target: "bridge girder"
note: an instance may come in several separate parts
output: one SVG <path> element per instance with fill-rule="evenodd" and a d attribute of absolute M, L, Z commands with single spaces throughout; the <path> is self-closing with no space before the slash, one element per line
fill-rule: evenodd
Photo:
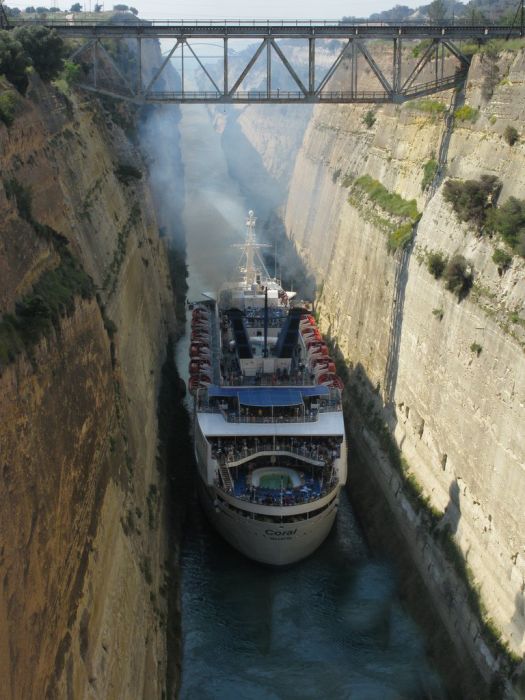
<path fill-rule="evenodd" d="M 242 20 L 234 22 L 211 21 L 135 21 L 122 23 L 77 19 L 68 21 L 47 19 L 15 22 L 11 24 L 42 24 L 54 29 L 65 39 L 85 40 L 86 44 L 74 53 L 74 58 L 91 65 L 92 81 L 79 84 L 83 89 L 138 103 L 304 103 L 397 103 L 446 90 L 458 84 L 465 78 L 470 62 L 456 43 L 465 39 L 481 41 L 500 37 L 523 36 L 523 26 L 504 27 L 489 25 L 426 25 L 410 23 L 391 25 L 377 23 L 346 24 L 341 22 L 285 21 L 252 21 Z M 125 75 L 104 46 L 105 40 L 134 40 L 137 67 L 135 76 Z M 243 65 L 237 79 L 230 81 L 229 41 L 234 39 L 253 40 L 259 43 L 254 55 Z M 150 76 L 143 75 L 143 42 L 160 39 L 171 40 L 173 44 L 166 57 Z M 191 41 L 217 39 L 223 44 L 222 81 L 217 72 L 200 59 Z M 307 79 L 301 77 L 279 42 L 305 42 L 308 56 Z M 323 40 L 340 40 L 344 46 L 323 75 L 316 61 L 316 43 Z M 171 91 L 159 90 L 160 81 L 170 62 L 179 49 L 181 89 Z M 188 90 L 185 82 L 187 60 L 196 61 L 213 90 Z M 249 77 L 257 61 L 266 55 L 266 90 L 243 89 L 243 82 Z M 367 44 L 371 40 L 380 40 L 392 45 L 392 64 L 389 71 L 380 65 Z M 409 65 L 403 51 L 404 43 L 415 40 L 428 42 L 415 65 Z M 278 89 L 272 73 L 272 57 L 278 60 L 294 89 Z M 374 77 L 378 88 L 364 90 L 359 87 L 358 65 L 365 65 Z M 349 67 L 349 80 L 335 89 L 329 85 L 343 64 Z M 457 62 L 453 75 L 445 72 L 446 56 Z M 422 79 L 429 66 L 433 67 L 432 79 Z M 107 80 L 108 71 L 113 78 Z"/>
<path fill-rule="evenodd" d="M 392 53 L 391 75 L 378 62 L 364 40 L 354 36 L 348 37 L 333 58 L 331 65 L 323 67 L 323 76 L 316 62 L 316 39 L 310 37 L 305 47 L 308 66 L 302 66 L 307 79 L 303 80 L 277 38 L 265 35 L 259 41 L 251 57 L 246 57 L 235 80 L 231 80 L 228 38 L 223 38 L 223 55 L 218 57 L 214 69 L 202 62 L 188 36 L 177 37 L 160 64 L 149 77 L 142 74 L 143 37 L 136 39 L 136 56 L 137 70 L 133 78 L 125 76 L 99 37 L 93 37 L 82 47 L 76 50 L 72 57 L 90 67 L 92 82 L 85 81 L 80 85 L 83 89 L 140 104 L 155 103 L 210 103 L 227 104 L 270 103 L 398 103 L 451 88 L 465 78 L 470 61 L 450 39 L 441 37 L 431 40 L 407 78 L 403 77 L 407 70 L 407 60 L 403 50 L 403 39 L 398 36 L 391 39 Z M 185 82 L 185 64 L 188 60 L 196 61 L 211 89 L 189 90 Z M 161 88 L 162 76 L 177 51 L 179 61 L 180 89 L 168 91 Z M 255 66 L 263 61 L 266 57 L 266 89 L 246 89 L 243 85 L 253 74 Z M 292 88 L 284 89 L 275 85 L 272 74 L 272 59 L 276 60 Z M 358 66 L 365 66 L 378 86 L 362 90 L 358 84 Z M 346 70 L 343 83 L 334 87 L 331 83 L 343 64 Z M 453 74 L 445 74 L 445 54 L 455 62 Z M 417 81 L 433 63 L 432 80 Z M 103 73 L 111 73 L 111 79 L 101 80 Z"/>

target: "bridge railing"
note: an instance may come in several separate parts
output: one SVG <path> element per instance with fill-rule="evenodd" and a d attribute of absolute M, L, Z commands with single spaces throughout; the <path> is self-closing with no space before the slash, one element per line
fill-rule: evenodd
<path fill-rule="evenodd" d="M 22 24 L 41 24 L 52 27 L 61 27 L 82 26 L 87 28 L 99 26 L 130 27 L 142 26 L 159 27 L 245 27 L 266 28 L 271 26 L 280 27 L 299 27 L 310 28 L 315 27 L 360 28 L 387 28 L 427 29 L 431 27 L 442 28 L 457 27 L 463 29 L 477 31 L 484 28 L 496 28 L 502 31 L 520 31 L 520 26 L 502 25 L 488 21 L 473 22 L 461 19 L 449 19 L 438 23 L 417 21 L 381 22 L 371 22 L 367 21 L 347 22 L 341 20 L 319 19 L 304 20 L 278 19 L 133 19 L 120 20 L 113 18 L 109 21 L 107 17 L 85 19 L 77 16 L 70 19 L 60 18 L 26 18 L 18 16 L 9 18 L 10 24 L 14 26 Z"/>

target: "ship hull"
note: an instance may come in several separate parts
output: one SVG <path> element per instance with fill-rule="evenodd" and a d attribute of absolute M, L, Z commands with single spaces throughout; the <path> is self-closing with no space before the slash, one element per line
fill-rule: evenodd
<path fill-rule="evenodd" d="M 245 556 L 260 563 L 271 566 L 285 566 L 293 564 L 307 557 L 315 551 L 327 537 L 334 523 L 338 507 L 338 495 L 323 512 L 309 519 L 291 523 L 273 523 L 251 518 L 229 508 L 214 487 L 206 486 L 199 477 L 198 482 L 199 496 L 206 515 L 213 526 L 227 542 Z"/>

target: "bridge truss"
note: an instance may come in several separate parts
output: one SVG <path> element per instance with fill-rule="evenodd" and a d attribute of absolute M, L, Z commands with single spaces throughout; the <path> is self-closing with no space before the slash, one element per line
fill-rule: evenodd
<path fill-rule="evenodd" d="M 164 22 L 102 23 L 76 21 L 72 22 L 44 22 L 65 38 L 74 39 L 77 46 L 71 58 L 83 65 L 83 77 L 79 86 L 86 90 L 137 103 L 306 103 L 399 103 L 452 88 L 465 78 L 470 61 L 460 47 L 463 40 L 482 42 L 495 37 L 520 36 L 520 27 L 428 25 L 388 25 L 298 22 L 178 23 Z M 222 49 L 214 62 L 199 55 L 203 42 L 217 42 Z M 153 41 L 163 40 L 164 55 L 156 49 L 157 65 L 152 66 L 152 50 L 146 48 Z M 251 46 L 233 57 L 231 47 L 233 40 L 242 40 Z M 172 68 L 175 61 L 178 77 L 175 81 Z"/>

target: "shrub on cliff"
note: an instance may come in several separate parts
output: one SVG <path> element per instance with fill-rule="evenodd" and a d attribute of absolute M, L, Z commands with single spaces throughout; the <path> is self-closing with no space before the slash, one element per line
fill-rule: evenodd
<path fill-rule="evenodd" d="M 31 64 L 30 58 L 27 54 L 22 45 L 15 37 L 14 33 L 6 31 L 0 31 L 0 75 L 4 75 L 10 83 L 16 87 L 19 92 L 24 93 L 27 87 L 28 82 L 27 75 L 27 70 Z"/>
<path fill-rule="evenodd" d="M 466 296 L 472 287 L 473 279 L 472 269 L 464 257 L 460 255 L 455 255 L 448 263 L 444 271 L 444 278 L 446 282 L 446 288 L 457 295 L 460 300 Z"/>
<path fill-rule="evenodd" d="M 495 250 L 495 251 L 492 257 L 493 261 L 496 265 L 501 276 L 510 266 L 512 262 L 512 256 L 505 251 L 499 248 Z"/>
<path fill-rule="evenodd" d="M 34 68 L 44 81 L 49 81 L 57 77 L 62 70 L 65 51 L 64 46 L 64 42 L 55 30 L 51 30 L 43 26 L 34 26 L 32 27 L 20 27 L 14 30 L 14 34 L 16 39 L 22 46 L 24 50 L 29 57 Z"/>
<path fill-rule="evenodd" d="M 7 127 L 11 126 L 14 120 L 15 111 L 17 102 L 15 91 L 7 91 L 0 94 L 0 119 Z"/>
<path fill-rule="evenodd" d="M 491 211 L 488 220 L 488 227 L 502 236 L 503 240 L 517 252 L 521 255 L 525 255 L 525 200 L 520 200 L 515 197 L 511 197 L 500 207 Z"/>
<path fill-rule="evenodd" d="M 485 224 L 488 214 L 501 188 L 501 183 L 495 176 L 483 175 L 479 181 L 473 180 L 462 181 L 458 180 L 448 180 L 444 187 L 444 199 L 451 204 L 456 214 L 461 221 L 472 222 L 480 229 Z"/>
<path fill-rule="evenodd" d="M 509 146 L 513 146 L 519 139 L 519 134 L 516 128 L 510 125 L 505 128 L 504 134 L 504 138 L 506 142 L 507 142 Z"/>
<path fill-rule="evenodd" d="M 434 277 L 435 279 L 439 279 L 442 276 L 447 264 L 447 258 L 440 252 L 432 252 L 428 254 L 427 261 L 427 267 L 429 271 Z"/>
<path fill-rule="evenodd" d="M 367 127 L 369 129 L 373 127 L 376 121 L 375 113 L 371 110 L 370 110 L 366 112 L 366 113 L 363 117 L 362 121 Z"/>
<path fill-rule="evenodd" d="M 28 83 L 27 71 L 32 65 L 43 80 L 50 80 L 56 77 L 62 68 L 64 53 L 64 43 L 55 31 L 42 26 L 35 27 L 19 27 L 12 31 L 0 31 L 0 71 L 21 93 L 25 93 Z"/>
<path fill-rule="evenodd" d="M 423 168 L 423 177 L 421 185 L 422 192 L 429 188 L 433 181 L 437 173 L 439 165 L 435 158 L 433 158 L 426 162 Z"/>
<path fill-rule="evenodd" d="M 474 122 L 477 120 L 479 114 L 478 110 L 473 108 L 468 105 L 464 105 L 457 109 L 454 113 L 455 118 L 460 121 L 463 122 L 469 121 Z"/>

